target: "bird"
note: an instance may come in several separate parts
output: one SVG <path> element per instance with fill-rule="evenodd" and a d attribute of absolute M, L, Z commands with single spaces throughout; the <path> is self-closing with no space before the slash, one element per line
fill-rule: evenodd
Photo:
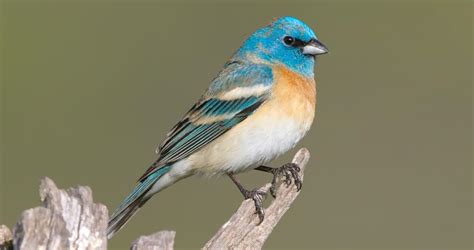
<path fill-rule="evenodd" d="M 251 170 L 263 171 L 273 174 L 271 193 L 275 198 L 275 185 L 278 176 L 284 177 L 286 183 L 295 185 L 297 190 L 301 189 L 302 184 L 298 174 L 300 170 L 296 164 L 289 163 L 277 168 L 266 166 L 269 162 L 293 148 L 308 132 L 314 120 L 316 107 L 316 83 L 314 71 L 317 56 L 328 53 L 327 47 L 319 41 L 315 33 L 307 24 L 295 17 L 284 16 L 257 30 L 245 40 L 241 46 L 230 58 L 211 82 L 208 88 L 178 123 L 167 133 L 165 138 L 156 150 L 157 158 L 138 180 L 134 189 L 121 203 L 111 216 L 108 223 L 107 238 L 111 239 L 152 196 L 173 184 L 192 175 L 213 176 L 228 176 L 237 187 L 245 199 L 252 199 L 261 224 L 264 219 L 264 210 L 262 204 L 262 192 L 258 190 L 247 190 L 234 175 Z"/>

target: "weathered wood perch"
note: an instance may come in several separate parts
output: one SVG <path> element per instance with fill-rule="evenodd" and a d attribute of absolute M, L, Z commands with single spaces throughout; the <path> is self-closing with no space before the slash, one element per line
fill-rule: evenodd
<path fill-rule="evenodd" d="M 106 231 L 108 216 L 107 208 L 101 204 L 93 203 L 92 193 L 89 187 L 80 186 L 64 190 L 58 189 L 52 180 L 46 177 L 41 180 L 40 189 L 40 195 L 42 206 L 26 210 L 22 214 L 13 231 L 13 235 L 6 226 L 0 224 L 0 250 L 13 248 L 19 249 L 107 249 Z M 299 193 L 294 185 L 287 186 L 280 180 L 277 185 L 277 196 L 266 210 L 264 221 L 259 225 L 253 201 L 246 199 L 231 217 L 205 245 L 202 249 L 260 249 L 278 222 L 289 208 Z M 173 249 L 175 233 L 174 231 L 161 231 L 151 235 L 139 237 L 131 246 L 133 250 L 156 249 Z M 303 173 L 310 156 L 308 149 L 302 148 L 296 154 L 292 160 L 301 168 L 299 175 L 303 180 Z M 267 183 L 259 189 L 268 193 L 271 184 Z"/>
<path fill-rule="evenodd" d="M 106 249 L 107 243 L 105 232 L 108 220 L 108 213 L 107 209 L 104 205 L 94 203 L 92 199 L 92 192 L 89 187 L 80 186 L 64 190 L 58 189 L 52 180 L 48 178 L 42 178 L 40 186 L 40 196 L 43 206 L 26 210 L 22 214 L 13 231 L 13 244 L 16 249 Z"/>

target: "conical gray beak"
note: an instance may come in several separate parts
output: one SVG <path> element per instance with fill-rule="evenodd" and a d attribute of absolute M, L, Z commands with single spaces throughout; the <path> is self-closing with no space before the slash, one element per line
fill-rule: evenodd
<path fill-rule="evenodd" d="M 329 51 L 326 46 L 319 41 L 315 39 L 311 39 L 303 48 L 302 53 L 308 55 L 313 55 L 313 56 L 325 54 L 329 52 Z"/>

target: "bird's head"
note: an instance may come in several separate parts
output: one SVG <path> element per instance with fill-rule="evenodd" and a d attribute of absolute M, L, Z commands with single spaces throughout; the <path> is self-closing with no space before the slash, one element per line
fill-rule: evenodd
<path fill-rule="evenodd" d="M 249 37 L 238 51 L 235 56 L 244 59 L 256 61 L 264 61 L 268 63 L 282 64 L 295 71 L 309 77 L 314 76 L 313 70 L 316 56 L 327 53 L 328 49 L 318 40 L 316 35 L 311 28 L 299 19 L 292 17 L 283 17 L 276 20 L 269 25 L 258 30 Z"/>

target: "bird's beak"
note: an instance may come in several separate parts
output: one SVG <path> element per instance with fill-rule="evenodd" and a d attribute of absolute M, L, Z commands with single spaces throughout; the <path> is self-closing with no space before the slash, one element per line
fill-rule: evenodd
<path fill-rule="evenodd" d="M 310 41 L 306 43 L 306 44 L 302 49 L 302 53 L 306 55 L 311 55 L 313 56 L 325 54 L 329 52 L 329 51 L 326 46 L 319 41 L 315 39 L 311 39 Z"/>

